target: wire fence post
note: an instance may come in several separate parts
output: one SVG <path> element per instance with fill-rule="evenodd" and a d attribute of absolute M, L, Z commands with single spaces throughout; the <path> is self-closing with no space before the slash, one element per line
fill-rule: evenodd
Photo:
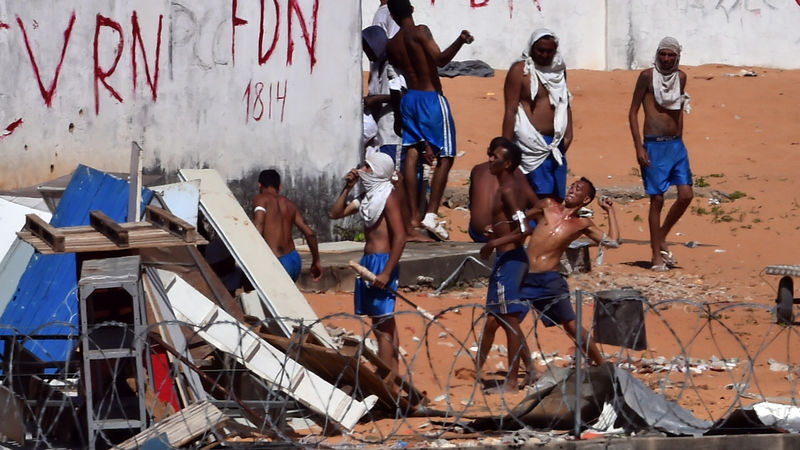
<path fill-rule="evenodd" d="M 575 404 L 574 419 L 574 435 L 576 439 L 580 439 L 581 415 L 581 388 L 583 380 L 582 361 L 582 335 L 583 331 L 582 322 L 582 291 L 576 288 L 575 293 L 576 304 L 575 308 L 576 312 L 576 350 L 575 354 L 576 374 Z"/>

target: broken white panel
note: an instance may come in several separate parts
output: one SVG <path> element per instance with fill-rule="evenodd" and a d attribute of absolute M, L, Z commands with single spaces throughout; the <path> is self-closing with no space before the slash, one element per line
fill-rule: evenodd
<path fill-rule="evenodd" d="M 197 228 L 198 214 L 198 208 L 200 193 L 200 180 L 190 180 L 190 181 L 147 187 L 151 190 L 157 193 L 163 200 L 167 208 L 171 213 Z"/>
<path fill-rule="evenodd" d="M 11 199 L 0 198 L 0 314 L 1 316 L 17 288 L 19 282 L 34 252 L 33 247 L 21 240 L 16 233 L 24 227 L 26 214 L 32 213 L 37 215 L 47 222 L 51 220 L 52 214 L 37 208 L 23 204 L 18 200 L 26 198 L 15 197 Z"/>
<path fill-rule="evenodd" d="M 800 432 L 800 407 L 789 405 L 770 402 L 760 402 L 751 406 L 756 413 L 760 421 L 766 425 L 786 429 L 793 433 Z"/>
<path fill-rule="evenodd" d="M 34 253 L 34 248 L 29 244 L 18 238 L 16 239 L 0 262 L 0 315 L 3 314 L 7 306 L 17 289 L 20 279 L 26 270 L 30 260 Z"/>
<path fill-rule="evenodd" d="M 172 311 L 168 305 L 168 299 L 160 278 L 155 269 L 146 267 L 146 276 L 142 278 L 145 285 L 145 294 L 150 301 L 154 301 L 156 307 L 150 307 L 162 333 L 178 354 L 191 361 L 192 357 L 188 350 L 188 344 Z M 198 374 L 184 363 L 179 361 L 182 370 L 191 388 L 195 401 L 202 401 L 208 398 Z"/>
<path fill-rule="evenodd" d="M 0 198 L 0 259 L 4 256 L 12 245 L 14 241 L 18 239 L 16 232 L 20 231 L 24 226 L 26 221 L 26 215 L 32 213 L 37 215 L 48 223 L 53 215 L 49 213 L 4 199 Z"/>
<path fill-rule="evenodd" d="M 262 339 L 244 324 L 238 321 L 172 272 L 159 270 L 158 274 L 167 293 L 170 304 L 177 319 L 194 326 L 199 336 L 217 349 L 229 354 L 255 374 L 274 385 L 278 388 L 315 412 L 327 417 L 349 431 L 377 402 L 377 396 L 372 395 L 360 402 L 326 381 Z"/>
<path fill-rule="evenodd" d="M 251 221 L 217 171 L 210 169 L 181 169 L 178 176 L 183 180 L 200 180 L 200 209 L 224 243 L 257 292 L 267 311 L 280 327 L 286 337 L 291 337 L 293 324 L 302 323 L 310 327 L 312 333 L 327 347 L 334 348 L 333 341 L 316 314 Z M 268 317 L 258 317 L 263 320 Z"/>

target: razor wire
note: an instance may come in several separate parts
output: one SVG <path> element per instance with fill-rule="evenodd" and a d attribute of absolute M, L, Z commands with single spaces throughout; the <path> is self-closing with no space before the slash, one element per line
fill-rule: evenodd
<path fill-rule="evenodd" d="M 482 372 L 475 370 L 484 324 L 489 313 L 478 292 L 473 302 L 450 298 L 449 305 L 435 311 L 436 321 L 430 321 L 416 311 L 398 310 L 394 316 L 398 329 L 412 329 L 412 340 L 400 339 L 398 379 L 419 390 L 428 403 L 415 403 L 412 391 L 392 384 L 393 377 L 382 377 L 387 389 L 351 430 L 312 408 L 307 398 L 298 397 L 289 367 L 313 355 L 310 345 L 330 359 L 338 373 L 317 373 L 326 383 L 316 391 L 317 409 L 331 408 L 333 392 L 343 391 L 352 398 L 351 409 L 377 391 L 372 381 L 380 370 L 374 359 L 376 337 L 373 320 L 343 312 L 320 318 L 340 348 L 328 349 L 314 343 L 307 324 L 296 323 L 295 335 L 278 337 L 284 348 L 269 346 L 276 363 L 270 376 L 261 375 L 246 367 L 251 350 L 240 344 L 233 353 L 217 349 L 202 337 L 211 327 L 172 320 L 148 324 L 146 332 L 136 337 L 146 351 L 146 426 L 99 431 L 98 443 L 117 445 L 145 430 L 152 431 L 147 439 L 168 439 L 168 433 L 158 434 L 158 424 L 172 419 L 186 435 L 180 445 L 199 448 L 214 443 L 288 443 L 313 446 L 407 446 L 524 444 L 568 441 L 592 433 L 616 437 L 651 432 L 662 435 L 721 434 L 776 427 L 792 430 L 790 416 L 780 416 L 771 423 L 756 422 L 751 414 L 730 419 L 739 410 L 751 411 L 757 403 L 798 407 L 800 364 L 798 327 L 793 324 L 781 325 L 774 322 L 774 306 L 767 302 L 730 302 L 724 295 L 715 299 L 661 298 L 650 301 L 644 285 L 643 317 L 649 343 L 643 351 L 601 344 L 608 366 L 589 367 L 585 343 L 569 339 L 561 327 L 544 328 L 539 310 L 531 309 L 521 339 L 528 343 L 539 380 L 514 393 L 504 387 L 510 376 L 504 361 L 519 358 L 501 344 L 504 332 L 496 335 Z M 63 446 L 81 448 L 87 445 L 86 395 L 96 396 L 101 414 L 130 409 L 130 397 L 138 395 L 132 383 L 130 362 L 117 358 L 101 359 L 94 368 L 104 381 L 88 388 L 83 381 L 79 344 L 64 361 L 53 361 L 56 355 L 35 356 L 32 350 L 50 338 L 80 342 L 80 330 L 73 328 L 63 336 L 49 336 L 0 324 L 3 399 L 19 404 L 28 447 Z M 583 312 L 582 324 L 593 341 L 597 324 L 587 319 L 596 307 L 596 292 L 579 288 L 571 293 L 571 302 Z M 248 323 L 229 323 L 243 343 L 254 333 L 261 336 L 276 319 L 249 318 Z M 185 354 L 165 352 L 165 326 L 178 326 L 188 344 Z M 453 333 L 445 324 L 457 321 L 470 324 Z M 201 379 L 201 392 L 187 380 L 192 372 Z M 712 350 L 698 355 L 700 343 Z"/>

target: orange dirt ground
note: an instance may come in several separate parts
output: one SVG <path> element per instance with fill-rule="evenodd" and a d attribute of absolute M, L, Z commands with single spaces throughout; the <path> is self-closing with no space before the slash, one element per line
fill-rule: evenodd
<path fill-rule="evenodd" d="M 603 346 L 603 351 L 620 357 L 672 357 L 679 354 L 708 361 L 713 356 L 740 359 L 735 369 L 727 371 L 702 370 L 699 374 L 675 372 L 640 374 L 636 376 L 706 420 L 718 420 L 737 406 L 759 400 L 739 396 L 725 385 L 750 381 L 745 391 L 787 403 L 797 392 L 800 339 L 794 329 L 776 326 L 768 308 L 774 304 L 778 277 L 762 274 L 767 264 L 800 264 L 800 195 L 795 177 L 800 173 L 800 133 L 795 121 L 800 110 L 800 71 L 752 68 L 757 77 L 730 76 L 741 72 L 741 67 L 707 65 L 683 68 L 688 74 L 687 90 L 692 96 L 693 112 L 685 117 L 684 134 L 694 176 L 724 194 L 743 193 L 743 197 L 712 207 L 707 197 L 695 196 L 692 205 L 667 238 L 681 266 L 661 275 L 650 271 L 646 199 L 616 204 L 623 239 L 629 241 L 620 248 L 606 251 L 604 265 L 569 278 L 570 287 L 590 291 L 628 286 L 641 290 L 657 306 L 647 313 L 648 351 L 623 353 L 618 347 Z M 627 116 L 637 71 L 601 71 L 570 70 L 568 83 L 573 94 L 574 142 L 568 153 L 571 180 L 582 175 L 594 181 L 601 195 L 604 188 L 641 186 Z M 432 399 L 448 393 L 448 398 L 431 404 L 442 409 L 448 401 L 455 410 L 471 414 L 504 413 L 524 396 L 524 392 L 508 394 L 483 395 L 474 380 L 474 363 L 467 355 L 454 356 L 462 342 L 468 349 L 477 340 L 471 326 L 484 310 L 467 306 L 446 313 L 441 320 L 457 337 L 440 338 L 441 327 L 431 326 L 425 339 L 426 321 L 398 300 L 398 326 L 401 344 L 408 354 L 400 369 Z M 485 160 L 486 144 L 501 131 L 504 71 L 498 71 L 493 78 L 463 77 L 443 80 L 444 90 L 454 111 L 459 152 L 448 185 L 466 186 L 470 167 Z M 426 291 L 405 293 L 411 300 L 434 313 L 450 307 L 484 303 L 486 288 L 453 288 L 438 298 L 429 297 Z M 404 420 L 387 419 L 359 426 L 356 437 L 379 441 L 391 433 L 400 438 L 433 430 L 425 418 Z M 575 349 L 560 329 L 537 326 L 535 338 L 530 317 L 523 324 L 533 350 L 567 356 Z M 352 312 L 352 294 L 328 292 L 306 294 L 320 317 Z M 468 212 L 441 207 L 453 240 L 467 241 Z M 360 320 L 340 317 L 325 321 L 332 326 L 343 326 L 357 334 L 363 333 Z M 507 365 L 506 357 L 493 352 L 486 368 L 499 376 Z M 770 360 L 790 364 L 790 370 L 770 371 Z M 700 310 L 695 303 L 670 302 L 675 299 L 712 304 L 709 311 Z M 592 302 L 590 297 L 583 308 L 584 318 L 591 320 Z M 694 249 L 682 245 L 690 240 L 705 244 Z M 506 345 L 504 333 L 500 330 L 494 343 Z M 595 203 L 596 221 L 605 220 Z"/>

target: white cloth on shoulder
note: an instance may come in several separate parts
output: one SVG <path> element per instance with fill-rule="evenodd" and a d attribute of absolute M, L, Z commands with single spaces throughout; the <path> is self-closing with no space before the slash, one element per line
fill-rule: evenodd
<path fill-rule="evenodd" d="M 386 202 L 394 187 L 391 181 L 394 173 L 395 164 L 391 157 L 384 153 L 376 152 L 366 156 L 366 162 L 372 169 L 371 173 L 364 170 L 359 170 L 359 178 L 365 193 L 364 197 L 360 204 L 359 211 L 362 218 L 368 227 L 375 225 L 378 221 L 384 209 Z"/>
<path fill-rule="evenodd" d="M 526 174 L 536 169 L 552 153 L 555 159 L 559 165 L 563 164 L 563 157 L 559 147 L 568 127 L 568 109 L 571 96 L 566 83 L 565 64 L 561 53 L 557 51 L 550 66 L 541 66 L 535 63 L 530 53 L 533 46 L 539 39 L 550 35 L 558 46 L 558 38 L 552 31 L 543 28 L 533 31 L 520 60 L 524 62 L 523 75 L 531 75 L 531 100 L 535 100 L 540 82 L 547 89 L 550 103 L 554 108 L 554 135 L 551 143 L 547 144 L 540 132 L 530 123 L 522 106 L 518 105 L 515 128 L 516 143 L 523 149 L 521 169 Z"/>
<path fill-rule="evenodd" d="M 659 42 L 654 61 L 655 70 L 653 70 L 652 80 L 655 100 L 661 106 L 669 110 L 680 110 L 682 107 L 688 114 L 691 110 L 690 97 L 687 93 L 681 93 L 679 65 L 682 48 L 676 39 L 668 36 L 664 38 Z M 662 68 L 657 54 L 664 49 L 672 51 L 677 55 L 675 63 L 670 69 Z"/>

